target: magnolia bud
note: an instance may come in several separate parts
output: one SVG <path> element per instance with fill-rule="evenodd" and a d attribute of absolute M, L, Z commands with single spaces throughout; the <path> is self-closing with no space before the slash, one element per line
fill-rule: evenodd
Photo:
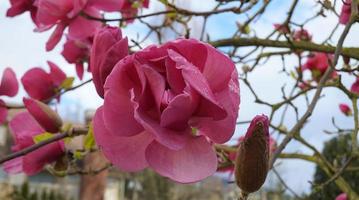
<path fill-rule="evenodd" d="M 62 120 L 59 115 L 48 106 L 40 101 L 33 99 L 27 98 L 23 98 L 23 103 L 24 101 L 25 106 L 29 112 L 34 118 L 46 131 L 51 133 L 55 133 L 59 132 L 61 127 L 63 123 Z"/>
<path fill-rule="evenodd" d="M 269 162 L 269 122 L 267 116 L 263 115 L 257 115 L 251 122 L 251 123 L 244 138 L 239 145 L 236 159 L 235 164 L 235 173 L 236 183 L 242 191 L 242 195 L 245 196 L 258 190 L 262 186 L 265 181 L 267 175 Z"/>

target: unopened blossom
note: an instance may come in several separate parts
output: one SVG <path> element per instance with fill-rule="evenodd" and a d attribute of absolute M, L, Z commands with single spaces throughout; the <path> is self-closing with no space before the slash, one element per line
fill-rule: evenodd
<path fill-rule="evenodd" d="M 355 94 L 359 95 L 359 77 L 357 77 L 355 81 L 351 86 L 351 92 L 355 93 Z"/>
<path fill-rule="evenodd" d="M 21 79 L 23 85 L 25 90 L 31 98 L 38 99 L 36 100 L 44 101 L 48 100 L 56 95 L 59 90 L 61 85 L 66 78 L 66 74 L 55 64 L 49 61 L 48 60 L 48 64 L 50 68 L 50 72 L 48 73 L 40 67 L 36 67 L 29 70 L 25 73 Z"/>
<path fill-rule="evenodd" d="M 47 105 L 35 99 L 27 98 L 23 98 L 23 101 L 25 106 L 28 111 L 34 118 L 45 131 L 53 133 L 59 132 L 62 125 L 62 121 L 59 115 L 54 111 Z"/>
<path fill-rule="evenodd" d="M 104 89 L 103 87 L 105 83 L 107 77 L 110 73 L 114 67 L 117 62 L 123 58 L 128 55 L 128 42 L 127 38 L 123 38 L 120 28 L 107 26 L 98 31 L 95 36 L 91 52 L 91 57 L 90 66 L 93 77 L 93 81 L 95 85 L 98 94 L 103 98 L 104 94 Z"/>
<path fill-rule="evenodd" d="M 339 23 L 343 24 L 347 24 L 349 21 L 351 14 L 351 6 L 352 0 L 343 0 L 342 2 L 343 4 L 339 18 Z"/>
<path fill-rule="evenodd" d="M 5 162 L 3 166 L 4 171 L 11 174 L 21 173 L 22 172 L 28 175 L 33 175 L 38 173 L 42 170 L 45 165 L 53 162 L 62 157 L 64 153 L 64 145 L 63 141 L 58 141 L 44 146 L 38 149 L 23 156 L 18 157 L 9 161 Z M 34 139 L 35 136 L 44 133 L 45 131 L 28 112 L 23 112 L 18 114 L 10 121 L 9 126 L 15 143 L 12 147 L 12 151 L 16 152 L 35 144 Z"/>
<path fill-rule="evenodd" d="M 245 196 L 258 190 L 263 184 L 266 178 L 268 170 L 269 160 L 269 145 L 270 141 L 269 130 L 269 121 L 267 116 L 263 115 L 257 115 L 251 122 L 251 123 L 244 138 L 241 142 L 238 149 L 237 153 L 237 157 L 235 163 L 235 174 L 236 182 L 242 193 Z"/>
<path fill-rule="evenodd" d="M 18 93 L 19 86 L 17 80 L 16 75 L 12 69 L 10 68 L 5 68 L 5 70 L 3 72 L 0 84 L 0 96 L 4 96 L 13 97 Z M 0 125 L 5 122 L 7 115 L 7 110 L 6 105 L 4 101 L 0 99 Z"/>
<path fill-rule="evenodd" d="M 286 34 L 290 32 L 290 31 L 287 25 L 275 23 L 276 24 L 273 24 L 274 27 L 276 31 L 280 32 L 278 33 Z"/>
<path fill-rule="evenodd" d="M 345 193 L 341 193 L 341 194 L 337 196 L 335 200 L 348 200 L 348 198 L 346 194 Z"/>
<path fill-rule="evenodd" d="M 339 108 L 342 113 L 347 116 L 351 116 L 352 115 L 352 111 L 350 107 L 346 104 L 345 103 L 341 103 L 340 105 L 339 103 Z"/>
<path fill-rule="evenodd" d="M 234 132 L 240 99 L 238 77 L 234 63 L 226 56 L 211 46 L 193 39 L 179 39 L 160 46 L 151 46 L 126 57 L 120 60 L 113 69 L 106 80 L 104 88 L 104 105 L 97 110 L 93 121 L 95 141 L 108 159 L 117 167 L 125 171 L 137 171 L 150 167 L 159 174 L 181 183 L 187 183 L 199 181 L 213 174 L 217 169 L 217 157 L 212 144 L 217 143 L 223 143 L 229 140 Z"/>
<path fill-rule="evenodd" d="M 311 41 L 312 37 L 306 29 L 298 29 L 300 30 L 296 30 L 293 35 L 293 39 L 297 41 Z"/>

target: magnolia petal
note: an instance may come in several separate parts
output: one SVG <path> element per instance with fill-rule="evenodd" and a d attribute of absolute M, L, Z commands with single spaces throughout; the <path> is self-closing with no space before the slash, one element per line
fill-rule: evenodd
<path fill-rule="evenodd" d="M 35 120 L 31 115 L 29 112 L 24 112 L 17 114 L 9 123 L 9 125 L 11 132 L 14 137 L 15 143 L 16 144 L 15 149 L 18 150 L 22 149 L 33 144 L 34 144 L 32 137 L 39 134 L 44 133 L 45 131 Z"/>
<path fill-rule="evenodd" d="M 17 174 L 23 172 L 23 156 L 21 156 L 5 162 L 3 165 L 3 169 L 6 173 L 11 174 Z"/>
<path fill-rule="evenodd" d="M 105 126 L 103 119 L 103 107 L 98 108 L 94 117 L 93 123 L 94 129 L 94 135 L 96 143 L 104 154 L 107 159 L 117 167 L 125 171 L 138 171 L 143 169 L 148 166 L 147 162 L 145 158 L 145 150 L 149 144 L 153 141 L 153 137 L 145 131 L 134 136 L 128 137 L 121 137 L 109 131 Z"/>
<path fill-rule="evenodd" d="M 54 47 L 58 44 L 62 37 L 64 31 L 66 27 L 66 24 L 64 23 L 58 23 L 54 31 L 51 35 L 49 39 L 46 44 L 46 51 L 50 51 L 54 49 Z"/>
<path fill-rule="evenodd" d="M 213 142 L 218 143 L 224 143 L 228 141 L 232 137 L 235 130 L 236 122 L 238 115 L 238 111 L 240 102 L 239 89 L 239 85 L 237 77 L 237 73 L 235 70 L 232 74 L 232 79 L 230 80 L 228 88 L 216 94 L 218 101 L 222 103 L 227 114 L 226 118 L 220 120 L 216 120 L 212 118 L 208 117 L 193 117 L 190 122 L 191 126 L 195 127 L 200 130 L 200 134 L 205 135 L 210 138 Z"/>
<path fill-rule="evenodd" d="M 202 105 L 200 105 L 202 108 L 198 114 L 200 114 L 213 117 L 215 119 L 222 119 L 226 117 L 226 112 L 220 104 L 216 99 L 208 83 L 208 82 L 200 71 L 182 56 L 169 48 L 168 53 L 169 57 L 177 63 L 177 68 L 181 69 L 185 82 L 186 82 L 197 91 L 200 95 L 204 97 L 201 102 Z"/>
<path fill-rule="evenodd" d="M 52 79 L 55 86 L 58 87 L 63 83 L 64 80 L 65 82 L 66 76 L 66 75 L 57 65 L 50 61 L 47 61 L 48 64 L 50 68 L 50 75 Z"/>
<path fill-rule="evenodd" d="M 41 68 L 35 68 L 31 69 L 25 73 L 21 79 L 21 81 L 23 85 L 25 90 L 28 94 L 32 98 L 40 100 L 40 101 L 47 100 L 55 95 L 55 89 L 51 76 L 47 73 Z"/>
<path fill-rule="evenodd" d="M 64 154 L 63 146 L 64 145 L 60 144 L 64 142 L 56 142 L 49 144 L 42 147 L 28 154 L 23 157 L 23 170 L 28 176 L 33 175 L 41 171 L 45 165 L 53 162 L 57 160 L 63 156 Z"/>
<path fill-rule="evenodd" d="M 146 151 L 146 157 L 149 164 L 156 172 L 175 181 L 182 183 L 190 183 L 198 181 L 210 176 L 216 172 L 217 166 L 217 157 L 215 152 L 212 147 L 209 143 L 204 136 L 199 136 L 195 138 L 191 138 L 182 149 L 178 150 L 172 150 L 166 147 L 155 141 L 151 143 L 148 147 Z"/>
<path fill-rule="evenodd" d="M 10 97 L 14 97 L 17 94 L 19 87 L 16 76 L 15 72 L 10 68 L 6 68 L 3 73 L 1 80 L 0 87 L 0 95 L 5 95 Z"/>
<path fill-rule="evenodd" d="M 53 133 L 57 133 L 60 129 L 62 125 L 62 121 L 60 116 L 48 106 L 45 104 L 35 99 L 23 98 L 24 105 L 37 122 L 48 132 Z"/>

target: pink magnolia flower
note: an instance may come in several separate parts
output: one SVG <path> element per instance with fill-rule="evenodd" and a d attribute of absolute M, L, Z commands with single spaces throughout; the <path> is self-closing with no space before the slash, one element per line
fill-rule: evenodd
<path fill-rule="evenodd" d="M 53 133 L 59 132 L 62 125 L 62 121 L 59 115 L 54 111 L 47 105 L 35 99 L 26 98 L 22 98 L 25 106 L 28 111 L 44 130 L 48 132 Z"/>
<path fill-rule="evenodd" d="M 68 63 L 75 64 L 77 76 L 82 80 L 84 71 L 84 62 L 88 62 L 92 41 L 91 37 L 85 40 L 73 40 L 68 37 L 63 47 L 63 51 L 61 53 Z"/>
<path fill-rule="evenodd" d="M 36 23 L 35 21 L 36 11 L 37 13 L 37 8 L 33 5 L 34 1 L 35 0 L 10 0 L 11 7 L 7 10 L 6 16 L 9 17 L 13 17 L 21 14 L 27 11 L 29 11 L 31 15 L 32 20 Z"/>
<path fill-rule="evenodd" d="M 359 77 L 357 77 L 355 82 L 352 84 L 351 88 L 351 92 L 356 93 L 358 96 L 359 94 Z"/>
<path fill-rule="evenodd" d="M 33 175 L 41 171 L 46 164 L 51 163 L 55 161 L 61 157 L 64 153 L 64 144 L 61 140 L 47 145 L 40 148 L 30 153 L 20 157 L 11 160 L 4 163 L 4 171 L 11 174 L 23 172 L 29 175 Z M 46 132 L 35 120 L 28 112 L 23 112 L 18 114 L 10 121 L 9 126 L 14 137 L 15 145 L 11 149 L 15 152 L 23 149 L 34 144 L 33 137 L 37 135 Z"/>
<path fill-rule="evenodd" d="M 296 41 L 311 41 L 312 37 L 306 29 L 298 29 L 300 30 L 296 30 L 293 35 L 293 39 Z"/>
<path fill-rule="evenodd" d="M 314 80 L 319 81 L 322 76 L 325 72 L 329 66 L 329 60 L 331 60 L 333 59 L 333 55 L 319 52 L 315 52 L 309 56 L 306 62 L 303 66 L 303 70 L 309 70 L 312 72 L 312 76 Z M 337 73 L 335 72 L 333 72 L 331 76 L 333 78 L 337 77 Z"/>
<path fill-rule="evenodd" d="M 339 108 L 341 112 L 347 116 L 353 115 L 352 114 L 351 108 L 346 104 L 342 103 L 340 105 L 339 103 Z"/>
<path fill-rule="evenodd" d="M 341 12 L 339 18 L 339 23 L 343 24 L 347 24 L 349 21 L 351 14 L 351 6 L 352 0 L 345 0 L 344 2 L 343 0 L 343 5 L 341 9 Z"/>
<path fill-rule="evenodd" d="M 179 39 L 160 46 L 151 46 L 126 57 L 117 63 L 105 82 L 104 103 L 97 111 L 94 118 L 94 133 L 96 142 L 108 159 L 116 166 L 125 171 L 138 171 L 150 167 L 160 174 L 173 180 L 184 183 L 194 182 L 205 178 L 213 174 L 217 168 L 217 158 L 212 143 L 223 143 L 229 140 L 233 134 L 235 127 L 239 104 L 239 85 L 235 65 L 230 59 L 209 45 L 192 39 Z"/>
<path fill-rule="evenodd" d="M 289 28 L 286 26 L 282 24 L 274 23 L 276 24 L 273 24 L 274 27 L 276 31 L 280 32 L 278 33 L 286 34 L 290 32 Z"/>
<path fill-rule="evenodd" d="M 337 196 L 335 200 L 347 200 L 348 198 L 346 194 L 345 193 L 341 193 L 341 194 Z"/>
<path fill-rule="evenodd" d="M 0 85 L 0 96 L 6 95 L 4 96 L 14 97 L 17 93 L 19 88 L 17 80 L 16 75 L 12 69 L 10 68 L 6 68 L 3 72 Z M 7 109 L 4 101 L 0 99 L 0 125 L 5 122 L 7 115 Z"/>
<path fill-rule="evenodd" d="M 103 86 L 105 82 L 107 77 L 110 73 L 117 62 L 123 58 L 128 55 L 128 43 L 127 38 L 123 38 L 122 35 L 121 30 L 115 27 L 106 26 L 98 31 L 95 36 L 93 46 L 91 52 L 91 57 L 90 66 L 93 77 L 93 81 L 95 85 L 98 94 L 103 98 L 104 94 Z"/>
<path fill-rule="evenodd" d="M 90 20 L 81 15 L 80 16 L 80 12 L 84 12 L 94 17 L 101 18 L 99 10 L 91 6 L 86 6 L 88 1 L 78 0 L 64 0 L 60 1 L 52 0 L 35 0 L 35 5 L 38 9 L 36 17 L 37 27 L 38 25 L 38 31 L 44 31 L 49 29 L 54 26 L 57 26 L 47 42 L 46 46 L 46 50 L 49 51 L 53 49 L 57 44 L 60 40 L 63 34 L 64 30 L 68 27 L 68 34 L 72 39 L 77 40 L 82 40 L 92 36 L 95 33 L 96 29 L 102 26 L 101 22 L 93 20 Z"/>
<path fill-rule="evenodd" d="M 66 74 L 55 64 L 49 61 L 48 60 L 48 64 L 50 68 L 50 74 L 41 68 L 37 67 L 31 69 L 25 73 L 21 79 L 23 85 L 25 90 L 31 98 L 38 99 L 36 100 L 44 101 L 48 100 L 54 96 L 59 90 L 61 85 L 66 78 Z"/>

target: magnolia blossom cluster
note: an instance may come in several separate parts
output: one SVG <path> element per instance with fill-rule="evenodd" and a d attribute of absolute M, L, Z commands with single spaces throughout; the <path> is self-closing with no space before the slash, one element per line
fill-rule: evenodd
<path fill-rule="evenodd" d="M 28 11 L 36 27 L 34 31 L 43 32 L 53 28 L 53 32 L 48 40 L 46 44 L 46 50 L 51 51 L 59 42 L 65 33 L 66 37 L 66 41 L 63 47 L 62 55 L 70 63 L 75 64 L 77 73 L 80 79 L 82 78 L 84 70 L 83 62 L 88 61 L 93 38 L 97 30 L 104 25 L 101 21 L 103 12 L 120 12 L 124 18 L 129 18 L 126 22 L 132 22 L 131 17 L 136 17 L 139 8 L 144 7 L 148 7 L 150 0 L 63 0 L 10 0 L 11 6 L 7 12 L 7 17 L 13 17 Z"/>

